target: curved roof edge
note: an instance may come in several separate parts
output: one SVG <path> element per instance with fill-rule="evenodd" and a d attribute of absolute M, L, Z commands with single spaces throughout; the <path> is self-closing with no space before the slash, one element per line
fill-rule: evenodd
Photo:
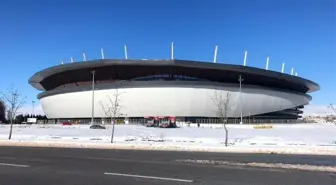
<path fill-rule="evenodd" d="M 149 60 L 119 59 L 100 59 L 96 60 L 77 62 L 57 65 L 47 68 L 36 73 L 28 80 L 28 83 L 37 89 L 43 91 L 45 90 L 40 83 L 44 79 L 52 75 L 62 72 L 80 69 L 87 68 L 97 68 L 105 66 L 118 65 L 131 65 L 146 66 L 150 65 L 155 66 L 176 66 L 196 68 L 212 69 L 223 70 L 235 71 L 244 73 L 259 74 L 266 76 L 277 78 L 283 78 L 290 81 L 306 84 L 309 88 L 309 92 L 319 91 L 320 87 L 317 83 L 300 77 L 274 71 L 262 69 L 254 67 L 231 64 L 219 63 L 214 63 L 197 61 L 181 60 L 175 59 L 173 60 L 167 59 Z"/>

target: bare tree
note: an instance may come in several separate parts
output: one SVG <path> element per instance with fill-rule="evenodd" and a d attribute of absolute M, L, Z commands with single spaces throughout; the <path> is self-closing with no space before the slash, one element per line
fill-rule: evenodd
<path fill-rule="evenodd" d="M 19 109 L 24 105 L 26 98 L 21 95 L 18 89 L 13 86 L 9 87 L 6 92 L 1 92 L 2 98 L 4 100 L 2 100 L 5 105 L 6 109 L 10 112 L 8 112 L 8 117 L 10 120 L 10 130 L 8 139 L 10 140 L 12 135 L 12 132 L 13 122 L 16 116 L 18 109 Z"/>
<path fill-rule="evenodd" d="M 228 146 L 228 130 L 226 126 L 228 113 L 230 110 L 230 103 L 233 97 L 233 94 L 231 93 L 220 91 L 221 92 L 216 91 L 211 97 L 211 101 L 212 100 L 216 107 L 216 113 L 219 117 L 221 122 L 223 123 L 225 131 L 225 146 Z"/>
<path fill-rule="evenodd" d="M 336 114 L 336 109 L 332 103 L 327 107 L 330 109 L 332 109 L 330 110 Z"/>
<path fill-rule="evenodd" d="M 117 88 L 111 98 L 111 96 L 107 96 L 108 98 L 108 104 L 104 105 L 102 101 L 101 104 L 101 105 L 104 112 L 106 116 L 110 117 L 112 122 L 112 128 L 111 139 L 111 143 L 113 143 L 114 133 L 116 118 L 117 118 L 123 115 L 120 110 L 124 107 L 119 103 L 121 102 L 120 97 L 123 93 L 119 92 Z"/>

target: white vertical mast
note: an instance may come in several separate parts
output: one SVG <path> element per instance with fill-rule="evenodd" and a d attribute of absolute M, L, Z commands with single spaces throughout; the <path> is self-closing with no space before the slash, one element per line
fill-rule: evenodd
<path fill-rule="evenodd" d="M 247 55 L 247 51 L 245 51 L 244 60 L 244 66 L 246 66 Z"/>
<path fill-rule="evenodd" d="M 104 52 L 103 48 L 101 48 L 101 58 L 104 59 L 105 59 Z"/>
<path fill-rule="evenodd" d="M 86 61 L 86 55 L 83 51 L 83 61 Z"/>
<path fill-rule="evenodd" d="M 125 46 L 124 44 L 124 49 L 125 57 L 126 61 L 128 59 L 127 48 L 126 44 Z"/>
<path fill-rule="evenodd" d="M 218 46 L 216 44 L 214 54 L 214 63 L 216 63 L 217 58 L 217 54 Z"/>
<path fill-rule="evenodd" d="M 291 70 L 291 74 L 292 76 L 294 72 L 294 68 L 292 68 Z"/>
<path fill-rule="evenodd" d="M 269 57 L 267 57 L 266 66 L 266 70 L 268 70 L 269 62 Z"/>
<path fill-rule="evenodd" d="M 72 64 L 74 61 L 72 56 L 70 59 Z"/>
<path fill-rule="evenodd" d="M 284 71 L 285 63 L 282 63 L 282 68 L 281 72 L 284 73 Z"/>

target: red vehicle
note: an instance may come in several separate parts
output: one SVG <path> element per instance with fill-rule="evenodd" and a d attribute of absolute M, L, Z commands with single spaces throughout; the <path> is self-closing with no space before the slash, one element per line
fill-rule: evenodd
<path fill-rule="evenodd" d="M 174 116 L 161 116 L 161 117 L 147 116 L 149 117 L 145 117 L 146 122 L 145 123 L 147 127 L 152 127 L 169 128 L 176 128 L 176 120 Z"/>
<path fill-rule="evenodd" d="M 69 122 L 65 121 L 66 122 L 62 122 L 62 125 L 73 125 Z"/>
<path fill-rule="evenodd" d="M 162 128 L 176 128 L 176 120 L 174 116 L 170 116 L 166 117 L 159 117 L 160 121 L 159 127 Z"/>

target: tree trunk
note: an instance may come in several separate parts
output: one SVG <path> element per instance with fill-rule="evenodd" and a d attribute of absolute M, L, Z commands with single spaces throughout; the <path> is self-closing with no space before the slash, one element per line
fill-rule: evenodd
<path fill-rule="evenodd" d="M 228 130 L 226 126 L 226 124 L 224 124 L 225 134 L 225 146 L 228 146 Z"/>
<path fill-rule="evenodd" d="M 113 123 L 112 128 L 112 132 L 111 139 L 111 143 L 113 143 L 114 134 L 115 122 L 115 118 L 113 118 L 113 122 L 112 125 Z"/>
<path fill-rule="evenodd" d="M 13 119 L 11 119 L 10 128 L 9 136 L 8 139 L 11 140 L 12 132 L 13 123 Z"/>

